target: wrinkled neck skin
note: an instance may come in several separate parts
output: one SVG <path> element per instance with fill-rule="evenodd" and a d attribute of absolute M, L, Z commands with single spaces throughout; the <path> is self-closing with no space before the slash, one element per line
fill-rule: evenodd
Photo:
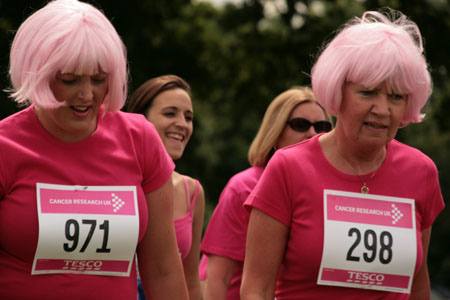
<path fill-rule="evenodd" d="M 344 173 L 356 175 L 362 175 L 374 172 L 383 164 L 386 156 L 386 145 L 375 147 L 371 145 L 360 143 L 357 141 L 350 141 L 341 136 L 338 128 L 336 128 L 330 132 L 319 137 L 319 141 L 323 152 L 328 161 L 336 168 Z"/>

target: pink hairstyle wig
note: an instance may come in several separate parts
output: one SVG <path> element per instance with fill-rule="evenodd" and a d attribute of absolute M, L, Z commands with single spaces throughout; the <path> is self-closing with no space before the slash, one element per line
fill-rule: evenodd
<path fill-rule="evenodd" d="M 312 69 L 312 88 L 318 100 L 327 111 L 336 116 L 339 112 L 342 98 L 342 87 L 347 82 L 357 83 L 369 88 L 374 88 L 382 82 L 386 82 L 388 88 L 393 92 L 401 94 L 407 94 L 409 100 L 401 123 L 420 122 L 425 115 L 420 112 L 427 102 L 432 90 L 431 78 L 423 52 L 422 40 L 420 32 L 416 24 L 399 12 L 390 11 L 392 20 L 382 13 L 369 11 L 363 14 L 362 18 L 352 18 L 326 47 L 319 57 Z"/>
<path fill-rule="evenodd" d="M 122 107 L 126 99 L 128 78 L 125 46 L 113 26 L 101 11 L 89 4 L 73 0 L 56 0 L 49 3 L 26 19 L 17 32 L 11 47 L 9 72 L 14 90 L 11 96 L 17 103 L 27 105 L 33 103 L 45 107 L 55 107 L 60 105 L 50 89 L 50 83 L 58 72 L 91 75 L 102 71 L 107 73 L 108 89 L 103 103 L 106 111 L 117 111 Z"/>

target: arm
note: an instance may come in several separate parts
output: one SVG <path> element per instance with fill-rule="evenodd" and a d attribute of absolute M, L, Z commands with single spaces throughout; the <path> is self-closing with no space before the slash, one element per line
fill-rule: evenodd
<path fill-rule="evenodd" d="M 140 274 L 143 286 L 147 299 L 164 299 L 171 300 L 175 299 L 188 300 L 187 290 L 183 274 L 181 260 L 179 256 L 178 251 L 173 222 L 173 188 L 172 181 L 170 178 L 165 184 L 158 189 L 146 195 L 148 210 L 148 224 L 146 232 L 137 249 Z"/>
<path fill-rule="evenodd" d="M 236 261 L 222 256 L 210 255 L 208 257 L 207 275 L 204 296 L 204 300 L 226 300 L 226 296 L 233 273 L 237 263 Z"/>
<path fill-rule="evenodd" d="M 277 277 L 284 254 L 289 228 L 277 220 L 254 207 L 251 212 L 247 236 L 247 241 L 242 283 L 240 292 L 242 300 L 273 300 L 274 298 Z"/>
<path fill-rule="evenodd" d="M 192 243 L 190 251 L 188 255 L 183 262 L 183 268 L 189 294 L 189 300 L 201 300 L 201 294 L 199 274 L 198 267 L 199 267 L 200 251 L 200 245 L 203 225 L 204 215 L 204 208 L 205 204 L 204 193 L 202 186 L 200 185 L 199 193 L 198 194 L 194 209 L 193 216 L 192 239 Z"/>
<path fill-rule="evenodd" d="M 430 300 L 430 283 L 427 264 L 427 257 L 431 234 L 431 227 L 422 231 L 423 258 L 422 265 L 419 270 L 413 281 L 411 293 L 410 300 Z"/>

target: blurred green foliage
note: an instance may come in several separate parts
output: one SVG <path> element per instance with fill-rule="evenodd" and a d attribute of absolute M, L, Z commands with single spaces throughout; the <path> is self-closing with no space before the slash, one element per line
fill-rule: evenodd
<path fill-rule="evenodd" d="M 426 109 L 427 117 L 423 123 L 410 125 L 399 132 L 397 139 L 421 150 L 433 159 L 439 170 L 443 195 L 447 200 L 450 190 L 450 119 L 446 116 L 450 109 L 450 81 L 448 74 L 450 67 L 450 5 L 448 0 L 306 0 L 267 1 L 245 0 L 238 6 L 228 5 L 218 8 L 208 3 L 183 0 L 130 0 L 124 1 L 86 0 L 103 10 L 113 23 L 127 46 L 130 69 L 130 93 L 150 77 L 172 73 L 184 78 L 192 85 L 195 114 L 195 130 L 184 156 L 177 164 L 178 170 L 200 179 L 205 189 L 208 207 L 206 224 L 222 190 L 229 178 L 236 173 L 248 167 L 247 154 L 248 147 L 258 128 L 266 107 L 277 94 L 294 85 L 310 85 L 309 73 L 317 53 L 325 40 L 331 39 L 335 30 L 348 19 L 365 11 L 388 6 L 401 11 L 412 18 L 420 27 L 425 41 L 425 49 L 434 81 L 434 92 Z M 9 46 L 20 23 L 34 11 L 46 3 L 41 0 L 0 0 L 0 83 L 4 89 L 10 87 L 7 75 Z M 433 282 L 450 287 L 450 214 L 447 208 L 438 218 L 433 228 L 429 259 L 430 276 Z M 3 91 L 0 95 L 0 120 L 18 110 Z M 275 13 L 269 14 L 267 8 L 271 1 Z"/>

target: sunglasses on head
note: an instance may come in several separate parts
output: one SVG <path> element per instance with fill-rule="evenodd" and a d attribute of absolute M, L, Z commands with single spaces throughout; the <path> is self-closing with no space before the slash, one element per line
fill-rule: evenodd
<path fill-rule="evenodd" d="M 319 121 L 313 123 L 308 120 L 304 118 L 294 118 L 292 119 L 287 121 L 287 124 L 294 130 L 300 132 L 304 132 L 308 131 L 311 126 L 313 126 L 316 133 L 323 133 L 331 131 L 332 127 L 331 123 L 330 122 L 325 120 Z"/>

